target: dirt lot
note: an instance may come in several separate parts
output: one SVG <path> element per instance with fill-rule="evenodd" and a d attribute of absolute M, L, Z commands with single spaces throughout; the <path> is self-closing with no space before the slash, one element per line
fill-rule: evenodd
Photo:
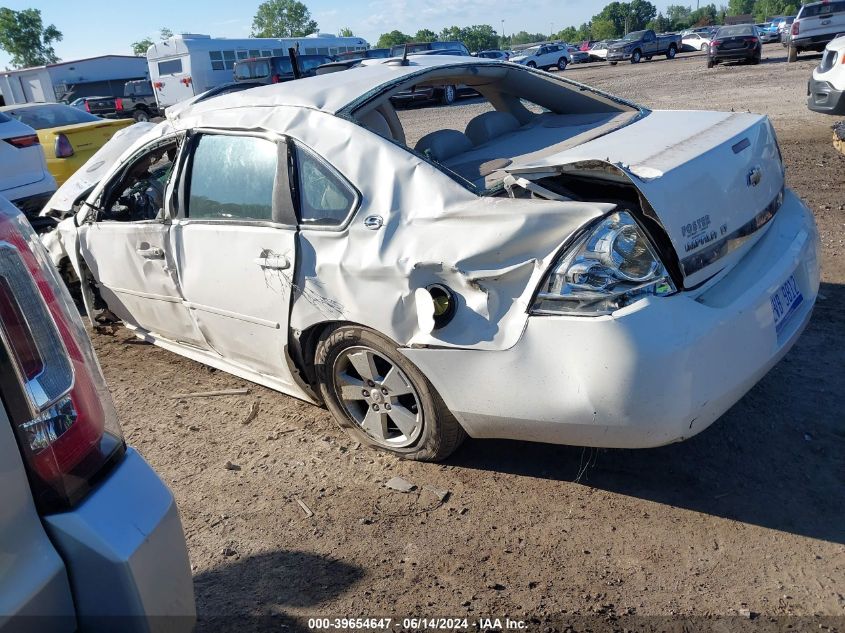
<path fill-rule="evenodd" d="M 682 444 L 647 451 L 595 450 L 500 441 L 470 441 L 445 465 L 408 463 L 358 447 L 341 432 L 325 411 L 135 341 L 124 329 L 94 339 L 129 442 L 147 458 L 174 491 L 182 515 L 195 577 L 200 630 L 305 630 L 308 617 L 443 616 L 534 618 L 531 630 L 555 630 L 667 624 L 663 618 L 732 616 L 744 609 L 802 630 L 811 623 L 781 616 L 839 616 L 828 623 L 845 629 L 845 334 L 845 158 L 831 148 L 831 118 L 806 110 L 806 83 L 818 56 L 787 65 L 780 45 L 769 45 L 762 66 L 727 66 L 708 71 L 700 55 L 633 65 L 569 67 L 565 75 L 656 108 L 746 110 L 767 113 L 774 121 L 788 168 L 789 183 L 816 213 L 822 237 L 824 273 L 820 299 L 812 323 L 791 354 L 708 431 Z M 413 108 L 400 113 L 411 137 L 418 137 L 437 120 L 463 125 L 480 107 L 470 100 L 448 108 Z M 169 393 L 250 386 L 249 396 L 174 400 Z M 403 476 L 422 491 L 404 495 L 383 488 L 393 476 Z M 450 491 L 442 506 L 426 486 Z M 249 424 L 242 424 L 253 402 L 259 413 Z M 729 620 L 720 630 L 732 630 L 740 620 Z"/>

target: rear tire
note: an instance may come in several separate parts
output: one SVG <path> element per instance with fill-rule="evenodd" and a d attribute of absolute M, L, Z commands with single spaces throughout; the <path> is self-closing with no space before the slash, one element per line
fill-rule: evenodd
<path fill-rule="evenodd" d="M 715 64 L 713 60 L 712 59 L 708 59 L 707 62 L 707 67 L 708 69 L 712 69 L 713 68 Z"/>
<path fill-rule="evenodd" d="M 645 57 L 646 61 L 651 61 L 653 57 L 654 56 L 647 56 Z"/>
<path fill-rule="evenodd" d="M 138 109 L 133 112 L 133 119 L 137 122 L 149 122 L 151 117 L 150 117 L 149 113 L 142 109 Z"/>
<path fill-rule="evenodd" d="M 557 67 L 559 71 L 565 71 L 565 70 L 567 66 L 567 58 L 563 57 L 559 59 L 557 63 Z"/>
<path fill-rule="evenodd" d="M 611 61 L 610 63 L 609 61 L 610 65 L 615 66 L 619 63 L 615 61 Z"/>
<path fill-rule="evenodd" d="M 707 52 L 708 46 L 706 43 L 703 43 L 700 48 L 699 50 L 703 53 Z"/>
<path fill-rule="evenodd" d="M 419 370 L 397 350 L 397 345 L 377 332 L 361 326 L 337 325 L 328 329 L 317 345 L 314 362 L 323 399 L 336 421 L 355 439 L 363 444 L 392 453 L 402 458 L 421 461 L 441 461 L 456 450 L 466 437 L 466 433 L 448 409 L 432 385 Z"/>
<path fill-rule="evenodd" d="M 529 68 L 535 68 L 537 67 L 535 62 L 531 61 L 526 64 Z"/>
<path fill-rule="evenodd" d="M 787 60 L 790 63 L 797 61 L 798 55 L 798 51 L 797 47 L 790 45 L 788 49 L 788 53 Z"/>

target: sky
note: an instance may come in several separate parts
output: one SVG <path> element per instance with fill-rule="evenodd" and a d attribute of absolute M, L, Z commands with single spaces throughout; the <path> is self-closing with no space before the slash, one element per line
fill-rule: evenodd
<path fill-rule="evenodd" d="M 15 10 L 40 8 L 44 25 L 53 24 L 64 34 L 64 39 L 54 46 L 59 57 L 66 61 L 106 54 L 131 54 L 131 43 L 148 37 L 155 38 L 160 27 L 169 27 L 173 32 L 202 33 L 216 37 L 247 38 L 259 0 L 145 0 L 135 3 L 123 1 L 102 4 L 73 2 L 69 0 L 0 0 L 0 5 Z M 443 28 L 454 25 L 490 24 L 498 32 L 502 31 L 502 19 L 505 35 L 520 30 L 531 32 L 556 32 L 567 26 L 586 22 L 611 0 L 520 0 L 516 2 L 494 2 L 490 0 L 304 0 L 322 32 L 333 33 L 346 26 L 374 46 L 380 34 L 395 29 L 412 34 L 422 27 L 438 32 Z M 0 50 L 0 69 L 9 66 L 9 56 Z M 651 0 L 661 11 L 674 0 Z"/>

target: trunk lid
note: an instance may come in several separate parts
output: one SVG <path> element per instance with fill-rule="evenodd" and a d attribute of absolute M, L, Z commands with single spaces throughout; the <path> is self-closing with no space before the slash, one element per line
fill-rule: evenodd
<path fill-rule="evenodd" d="M 678 257 L 686 288 L 694 287 L 722 271 L 731 268 L 764 232 L 765 227 L 782 200 L 784 173 L 780 154 L 773 128 L 765 116 L 747 113 L 654 111 L 631 124 L 581 145 L 523 164 L 516 163 L 506 168 L 508 172 L 530 179 L 539 179 L 571 170 L 574 164 L 600 161 L 620 169 L 647 200 L 663 227 Z"/>
<path fill-rule="evenodd" d="M 54 140 L 61 133 L 68 138 L 76 153 L 85 154 L 94 152 L 108 142 L 117 131 L 133 124 L 133 119 L 123 119 L 108 120 L 70 125 L 45 129 L 41 133 L 49 133 Z M 48 148 L 52 149 L 54 143 L 50 141 Z"/>

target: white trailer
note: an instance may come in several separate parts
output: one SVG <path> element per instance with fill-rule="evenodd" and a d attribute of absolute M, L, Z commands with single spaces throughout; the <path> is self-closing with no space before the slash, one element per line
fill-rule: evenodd
<path fill-rule="evenodd" d="M 192 97 L 219 85 L 233 81 L 233 69 L 236 61 L 255 57 L 286 56 L 289 48 L 296 48 L 300 54 L 316 54 L 333 55 L 343 52 L 369 49 L 368 41 L 358 37 L 339 37 L 330 34 L 316 33 L 302 38 L 248 38 L 244 39 L 212 38 L 208 35 L 196 34 L 179 34 L 152 46 L 147 51 L 149 73 L 159 107 L 163 109 L 178 102 Z"/>

